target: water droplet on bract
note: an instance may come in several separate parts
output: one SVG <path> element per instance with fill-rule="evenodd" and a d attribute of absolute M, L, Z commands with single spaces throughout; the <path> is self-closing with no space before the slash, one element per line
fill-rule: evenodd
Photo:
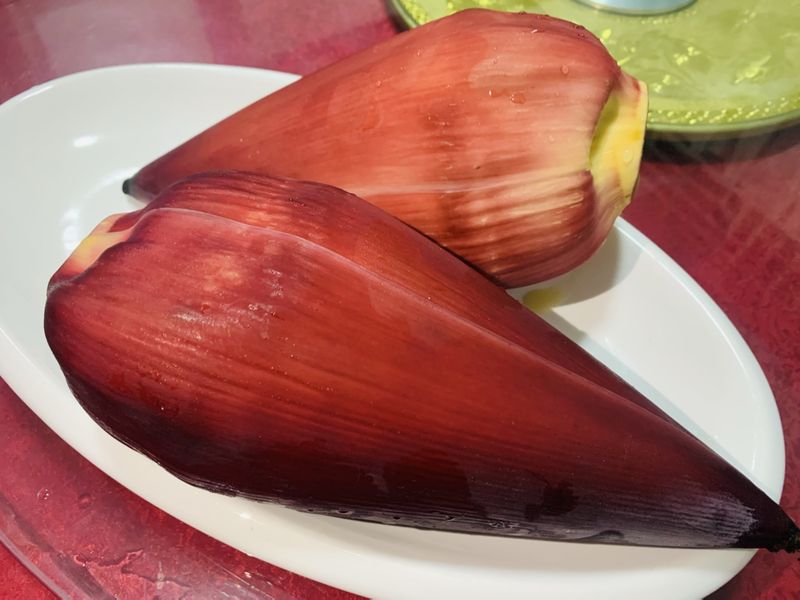
<path fill-rule="evenodd" d="M 496 65 L 498 63 L 498 59 L 497 58 L 493 58 L 491 61 L 492 64 Z"/>
<path fill-rule="evenodd" d="M 381 87 L 382 85 L 382 80 L 378 80 L 375 85 L 377 86 L 375 87 Z"/>
<path fill-rule="evenodd" d="M 519 104 L 524 104 L 526 100 L 525 95 L 522 93 L 512 93 L 510 97 L 512 103 Z"/>
<path fill-rule="evenodd" d="M 553 143 L 555 140 L 554 136 L 549 134 L 547 137 L 548 141 L 551 143 Z"/>
<path fill-rule="evenodd" d="M 561 71 L 563 75 L 568 75 L 570 70 L 568 66 L 566 65 L 562 65 L 561 67 Z"/>
<path fill-rule="evenodd" d="M 45 487 L 42 487 L 37 493 L 37 499 L 41 501 L 47 501 L 49 498 L 51 493 L 49 489 Z"/>
<path fill-rule="evenodd" d="M 490 89 L 488 92 L 489 97 L 494 97 L 495 93 L 494 90 Z"/>
<path fill-rule="evenodd" d="M 92 504 L 93 500 L 92 496 L 88 493 L 83 493 L 78 498 L 78 504 L 79 508 L 84 509 L 88 508 Z"/>

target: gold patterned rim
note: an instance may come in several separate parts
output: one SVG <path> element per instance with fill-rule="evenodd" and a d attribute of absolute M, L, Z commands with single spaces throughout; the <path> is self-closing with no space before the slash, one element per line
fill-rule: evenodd
<path fill-rule="evenodd" d="M 800 0 L 698 0 L 681 11 L 655 16 L 633 16 L 599 10 L 573 0 L 387 0 L 396 20 L 410 28 L 464 8 L 477 7 L 514 11 L 543 12 L 579 23 L 597 35 L 627 71 L 647 83 L 650 90 L 649 132 L 666 136 L 690 135 L 694 137 L 712 138 L 757 134 L 800 123 L 800 26 L 793 28 L 791 23 L 800 23 Z M 637 51 L 636 40 L 654 40 L 652 57 Z"/>

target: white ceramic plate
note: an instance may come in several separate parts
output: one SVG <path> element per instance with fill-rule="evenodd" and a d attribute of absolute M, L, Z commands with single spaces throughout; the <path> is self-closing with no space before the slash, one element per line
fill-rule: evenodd
<path fill-rule="evenodd" d="M 296 79 L 293 75 L 252 69 L 196 65 L 141 65 L 88 71 L 37 87 L 0 106 L 0 179 L 3 197 L 0 207 L 0 375 L 53 430 L 99 468 L 147 500 L 189 524 L 245 552 L 304 575 L 364 595 L 383 598 L 662 598 L 698 598 L 716 589 L 741 569 L 753 554 L 749 551 L 693 551 L 582 545 L 419 531 L 298 513 L 275 506 L 212 494 L 189 486 L 107 435 L 81 410 L 67 388 L 42 334 L 46 281 L 82 237 L 104 216 L 137 206 L 120 193 L 120 183 L 142 165 L 236 109 Z M 543 315 L 600 358 L 745 471 L 774 498 L 780 497 L 784 466 L 783 439 L 777 410 L 765 377 L 745 343 L 717 306 L 674 262 L 631 226 L 620 221 L 607 244 L 587 265 L 553 283 L 561 296 L 561 304 Z"/>

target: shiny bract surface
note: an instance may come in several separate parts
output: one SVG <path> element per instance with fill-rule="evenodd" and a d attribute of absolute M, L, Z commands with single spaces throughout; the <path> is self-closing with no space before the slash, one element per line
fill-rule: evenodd
<path fill-rule="evenodd" d="M 45 336 L 77 401 L 106 432 L 157 462 L 177 477 L 201 488 L 334 517 L 431 530 L 560 541 L 684 548 L 766 548 L 793 552 L 800 543 L 800 531 L 764 492 L 584 351 L 463 262 L 401 222 L 357 196 L 327 185 L 231 171 L 194 175 L 168 188 L 142 210 L 107 217 L 87 236 L 50 279 L 44 315 Z"/>
<path fill-rule="evenodd" d="M 590 257 L 605 239 L 619 213 L 630 201 L 638 175 L 646 118 L 647 96 L 645 87 L 622 71 L 596 37 L 566 21 L 538 15 L 469 9 L 412 30 L 316 72 L 235 113 L 142 167 L 125 185 L 132 197 L 147 200 L 182 178 L 199 172 L 229 169 L 329 184 L 356 194 L 417 229 L 504 287 L 530 285 L 565 273 Z"/>
<path fill-rule="evenodd" d="M 800 27 L 800 0 L 744 0 L 728 1 L 700 0 L 673 12 L 649 16 L 623 14 L 602 10 L 570 0 L 394 0 L 399 14 L 410 25 L 427 22 L 455 11 L 478 6 L 497 10 L 538 12 L 567 19 L 583 25 L 599 37 L 624 69 L 647 84 L 651 94 L 648 126 L 652 132 L 682 132 L 710 135 L 781 126 L 800 120 Z"/>

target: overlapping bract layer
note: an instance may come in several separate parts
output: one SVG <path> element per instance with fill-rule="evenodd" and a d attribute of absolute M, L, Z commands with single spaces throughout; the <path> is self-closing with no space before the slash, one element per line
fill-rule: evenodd
<path fill-rule="evenodd" d="M 607 236 L 616 217 L 630 200 L 637 179 L 646 115 L 646 92 L 642 84 L 623 72 L 598 40 L 580 26 L 546 16 L 474 10 L 462 12 L 406 33 L 347 58 L 266 97 L 216 125 L 142 169 L 127 185 L 134 195 L 148 199 L 183 177 L 208 170 L 233 169 L 328 183 L 356 194 L 407 222 L 508 288 L 533 283 L 564 273 L 589 257 Z"/>
<path fill-rule="evenodd" d="M 760 547 L 796 549 L 798 530 L 778 506 L 746 478 L 591 357 L 463 263 L 399 221 L 354 196 L 328 186 L 239 174 L 198 175 L 172 188 L 140 212 L 108 218 L 51 279 L 44 331 L 78 401 L 106 430 L 193 484 L 330 515 L 443 530 L 552 539 L 686 547 Z"/>

